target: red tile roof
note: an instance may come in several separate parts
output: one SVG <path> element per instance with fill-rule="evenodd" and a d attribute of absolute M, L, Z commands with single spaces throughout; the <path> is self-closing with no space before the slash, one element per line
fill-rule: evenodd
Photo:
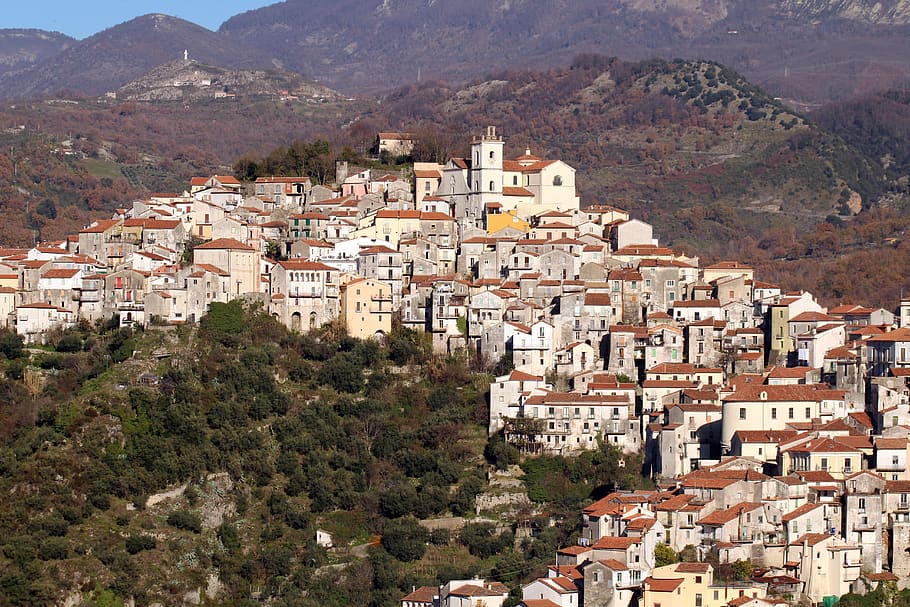
<path fill-rule="evenodd" d="M 42 278 L 51 279 L 64 279 L 71 278 L 79 273 L 80 269 L 69 269 L 57 268 L 55 269 L 51 269 L 46 272 L 42 275 Z"/>
<path fill-rule="evenodd" d="M 596 550 L 628 550 L 632 545 L 641 543 L 641 539 L 628 537 L 619 537 L 605 536 L 595 542 L 592 547 Z"/>
<path fill-rule="evenodd" d="M 221 238 L 197 246 L 196 249 L 215 250 L 244 250 L 253 251 L 254 248 L 235 239 L 227 238 Z"/>
<path fill-rule="evenodd" d="M 807 503 L 787 513 L 782 516 L 782 521 L 787 522 L 791 521 L 803 515 L 813 511 L 821 506 L 821 504 L 815 503 Z"/>
<path fill-rule="evenodd" d="M 762 508 L 762 503 L 743 502 L 724 510 L 714 512 L 700 519 L 699 523 L 703 525 L 723 525 L 736 519 L 743 514 L 749 512 Z"/>
<path fill-rule="evenodd" d="M 684 579 L 657 579 L 652 577 L 648 577 L 643 582 L 645 589 L 654 592 L 674 592 L 684 581 Z"/>

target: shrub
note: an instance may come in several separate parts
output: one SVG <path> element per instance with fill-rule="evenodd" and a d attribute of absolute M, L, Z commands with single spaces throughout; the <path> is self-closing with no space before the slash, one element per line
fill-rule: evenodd
<path fill-rule="evenodd" d="M 68 555 L 68 545 L 65 539 L 61 538 L 48 538 L 41 543 L 38 548 L 39 557 L 43 560 L 55 560 L 66 559 Z"/>
<path fill-rule="evenodd" d="M 150 550 L 156 548 L 156 543 L 155 539 L 148 535 L 130 535 L 126 541 L 126 549 L 129 554 L 133 555 L 145 550 Z"/>
<path fill-rule="evenodd" d="M 429 533 L 413 518 L 402 518 L 387 523 L 380 542 L 387 552 L 397 559 L 404 562 L 412 561 L 422 558 L 425 551 Z"/>
<path fill-rule="evenodd" d="M 56 345 L 56 351 L 64 353 L 74 353 L 82 350 L 82 339 L 77 335 L 72 333 L 68 333 L 63 335 Z"/>
<path fill-rule="evenodd" d="M 475 523 L 464 526 L 459 535 L 459 541 L 466 546 L 471 554 L 484 560 L 500 552 L 510 545 L 513 538 L 511 533 L 496 534 L 496 527 L 490 523 Z"/>
<path fill-rule="evenodd" d="M 450 530 L 443 528 L 438 529 L 435 529 L 429 532 L 429 542 L 434 545 L 439 546 L 449 545 L 451 537 Z"/>
<path fill-rule="evenodd" d="M 224 521 L 217 529 L 217 536 L 226 550 L 233 551 L 240 548 L 240 540 L 238 532 L 235 526 Z"/>
<path fill-rule="evenodd" d="M 190 531 L 194 533 L 201 533 L 202 529 L 202 521 L 199 515 L 186 510 L 178 510 L 171 513 L 167 518 L 167 523 L 179 529 Z"/>
<path fill-rule="evenodd" d="M 20 358 L 23 354 L 24 349 L 23 338 L 15 332 L 5 331 L 0 334 L 0 352 L 6 359 L 13 359 Z"/>

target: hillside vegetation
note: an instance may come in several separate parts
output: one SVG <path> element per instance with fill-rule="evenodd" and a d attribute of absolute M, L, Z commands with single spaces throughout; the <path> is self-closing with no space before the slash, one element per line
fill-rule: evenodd
<path fill-rule="evenodd" d="M 220 100 L 188 104 L 181 102 L 153 104 L 130 101 L 114 102 L 82 99 L 63 102 L 39 102 L 0 107 L 0 220 L 4 227 L 2 246 L 31 246 L 38 240 L 62 239 L 96 220 L 153 192 L 184 192 L 192 176 L 231 172 L 230 165 L 243 154 L 269 150 L 275 143 L 319 135 L 337 141 L 340 128 L 364 103 L 343 101 L 321 103 L 283 102 L 266 96 L 242 101 Z"/>
<path fill-rule="evenodd" d="M 596 55 L 582 55 L 564 70 L 505 72 L 459 87 L 431 81 L 404 87 L 378 104 L 366 100 L 307 103 L 267 99 L 219 100 L 199 103 L 81 102 L 20 104 L 0 110 L 0 187 L 6 246 L 31 244 L 35 238 L 60 238 L 133 199 L 154 191 L 183 191 L 190 176 L 229 172 L 242 166 L 241 177 L 291 170 L 297 165 L 264 160 L 295 151 L 296 142 L 325 142 L 317 182 L 330 177 L 335 158 L 368 165 L 366 154 L 378 130 L 411 130 L 419 134 L 414 160 L 441 160 L 466 153 L 470 137 L 491 123 L 506 135 L 507 154 L 520 155 L 528 148 L 540 157 L 561 158 L 576 167 L 582 202 L 615 204 L 654 224 L 661 241 L 709 262 L 733 257 L 760 266 L 788 288 L 809 288 L 828 301 L 845 298 L 861 303 L 892 306 L 887 289 L 866 289 L 846 280 L 842 289 L 806 276 L 799 263 L 812 258 L 812 269 L 833 277 L 843 256 L 857 262 L 868 275 L 882 279 L 883 261 L 904 237 L 907 193 L 906 100 L 898 91 L 825 108 L 807 118 L 791 110 L 730 70 L 709 62 L 662 61 L 628 62 Z"/>
<path fill-rule="evenodd" d="M 713 63 L 655 61 L 632 63 L 594 55 L 578 57 L 571 68 L 546 72 L 509 72 L 456 89 L 430 84 L 405 88 L 389 99 L 381 114 L 393 124 L 436 123 L 455 131 L 477 132 L 485 124 L 500 125 L 507 138 L 507 152 L 518 156 L 528 146 L 539 156 L 563 159 L 580 170 L 579 186 L 584 201 L 618 205 L 655 224 L 664 240 L 701 256 L 751 256 L 762 231 L 795 224 L 800 232 L 807 231 L 830 214 L 850 216 L 874 205 L 884 187 L 882 168 L 859 151 L 807 121 L 731 71 Z"/>
<path fill-rule="evenodd" d="M 513 551 L 513 517 L 473 521 L 476 495 L 486 489 L 484 452 L 502 468 L 517 462 L 515 452 L 500 440 L 486 443 L 488 375 L 472 373 L 463 361 L 432 356 L 422 335 L 396 330 L 385 344 L 352 340 L 328 328 L 317 334 L 293 335 L 262 312 L 234 303 L 213 304 L 198 329 L 151 330 L 142 334 L 111 328 L 99 332 L 85 328 L 54 336 L 48 349 L 26 350 L 12 333 L 0 336 L 3 364 L 0 451 L 0 605 L 42 605 L 79 595 L 90 604 L 115 604 L 134 596 L 139 604 L 177 604 L 201 592 L 210 605 L 241 605 L 256 597 L 273 599 L 276 605 L 393 605 L 414 585 L 482 572 L 512 582 L 537 572 L 575 528 L 580 505 L 614 481 L 636 487 L 636 475 L 622 475 L 616 453 L 606 448 L 570 462 L 551 457 L 529 468 L 529 494 L 536 500 L 559 500 L 549 508 L 568 523 L 521 542 L 522 552 Z M 459 533 L 426 530 L 417 520 L 465 516 L 469 524 Z M 316 544 L 316 528 L 331 532 L 337 548 L 328 551 Z M 526 511 L 523 519 L 535 525 L 534 511 Z"/>

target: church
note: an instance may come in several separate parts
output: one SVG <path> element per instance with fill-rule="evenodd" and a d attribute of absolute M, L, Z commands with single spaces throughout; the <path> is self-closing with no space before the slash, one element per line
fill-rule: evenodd
<path fill-rule="evenodd" d="M 436 196 L 448 200 L 462 229 L 473 228 L 485 229 L 488 215 L 508 213 L 525 220 L 550 211 L 569 212 L 580 209 L 580 201 L 576 192 L 574 168 L 560 160 L 545 160 L 531 154 L 530 150 L 514 159 L 504 159 L 504 142 L 494 126 L 489 126 L 483 134 L 473 138 L 470 158 L 452 158 L 443 167 Z"/>

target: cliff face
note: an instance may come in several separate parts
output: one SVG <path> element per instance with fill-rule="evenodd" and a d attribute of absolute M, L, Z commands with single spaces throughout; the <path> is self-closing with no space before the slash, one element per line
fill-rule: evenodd
<path fill-rule="evenodd" d="M 468 0 L 456 4 L 421 0 L 313 0 L 290 0 L 232 17 L 218 30 L 266 53 L 289 68 L 305 73 L 343 91 L 378 92 L 419 80 L 470 81 L 500 70 L 564 66 L 579 54 L 600 53 L 628 59 L 698 57 L 724 62 L 782 97 L 811 102 L 841 99 L 903 83 L 910 74 L 910 45 L 906 45 L 910 22 L 910 0 L 617 0 L 502 0 L 495 2 Z"/>
<path fill-rule="evenodd" d="M 833 17 L 879 25 L 905 25 L 910 24 L 910 1 L 906 0 L 780 0 L 781 10 L 796 16 L 820 19 Z"/>

